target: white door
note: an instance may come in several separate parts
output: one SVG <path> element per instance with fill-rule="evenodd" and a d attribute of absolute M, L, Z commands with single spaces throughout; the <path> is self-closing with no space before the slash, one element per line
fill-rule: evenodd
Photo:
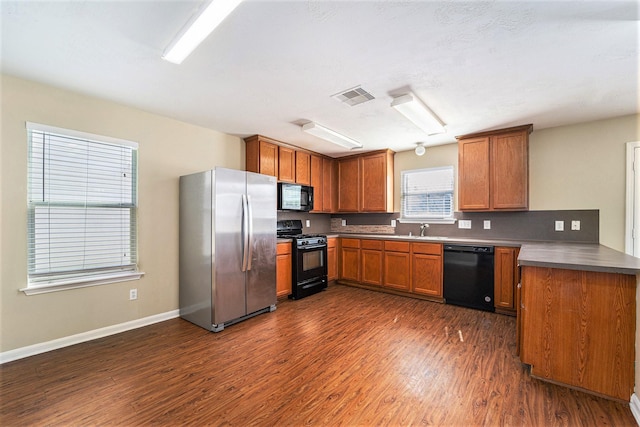
<path fill-rule="evenodd" d="M 632 233 L 633 245 L 633 255 L 640 258 L 640 184 L 640 147 L 636 146 L 634 149 L 634 165 L 633 172 L 634 170 L 633 179 L 634 192 L 633 213 L 633 229 Z"/>
<path fill-rule="evenodd" d="M 640 142 L 629 142 L 627 145 L 627 193 L 626 226 L 626 253 L 640 258 Z"/>

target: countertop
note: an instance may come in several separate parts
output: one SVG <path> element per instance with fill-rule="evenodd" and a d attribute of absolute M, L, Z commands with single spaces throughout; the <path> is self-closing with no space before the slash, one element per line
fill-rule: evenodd
<path fill-rule="evenodd" d="M 522 243 L 521 241 L 499 239 L 481 239 L 450 237 L 428 236 L 389 235 L 381 234 L 370 234 L 343 233 L 334 236 L 345 238 L 368 239 L 399 240 L 413 242 L 427 242 L 449 244 L 483 245 L 494 246 L 521 247 Z"/>
<path fill-rule="evenodd" d="M 599 244 L 553 243 L 523 243 L 518 258 L 519 266 L 533 266 L 575 270 L 629 274 L 634 275 L 640 273 L 640 259 Z"/>

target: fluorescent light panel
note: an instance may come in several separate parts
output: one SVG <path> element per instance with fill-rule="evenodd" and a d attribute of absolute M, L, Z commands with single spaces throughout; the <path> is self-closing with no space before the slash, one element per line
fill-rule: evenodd
<path fill-rule="evenodd" d="M 236 7 L 240 4 L 242 0 L 212 0 L 211 2 L 195 20 L 185 27 L 178 38 L 172 42 L 163 55 L 163 59 L 176 64 L 180 64 Z"/>
<path fill-rule="evenodd" d="M 357 148 L 361 148 L 364 146 L 360 143 L 350 138 L 340 134 L 332 130 L 312 122 L 310 122 L 302 126 L 302 130 L 310 134 L 333 143 L 350 149 Z"/>
<path fill-rule="evenodd" d="M 395 98 L 390 105 L 402 114 L 429 135 L 440 134 L 445 132 L 444 125 L 426 105 L 412 93 L 409 93 Z"/>

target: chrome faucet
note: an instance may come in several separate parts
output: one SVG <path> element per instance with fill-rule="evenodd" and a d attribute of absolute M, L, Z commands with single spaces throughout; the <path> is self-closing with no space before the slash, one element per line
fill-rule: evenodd
<path fill-rule="evenodd" d="M 420 236 L 423 237 L 425 236 L 426 229 L 429 228 L 429 224 L 425 223 L 422 223 L 420 226 Z"/>

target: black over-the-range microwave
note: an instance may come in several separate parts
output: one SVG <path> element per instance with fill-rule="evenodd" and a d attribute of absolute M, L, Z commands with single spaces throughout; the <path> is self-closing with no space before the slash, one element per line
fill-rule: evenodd
<path fill-rule="evenodd" d="M 277 186 L 277 209 L 280 210 L 293 211 L 308 212 L 313 209 L 313 187 L 304 185 L 280 182 Z"/>

